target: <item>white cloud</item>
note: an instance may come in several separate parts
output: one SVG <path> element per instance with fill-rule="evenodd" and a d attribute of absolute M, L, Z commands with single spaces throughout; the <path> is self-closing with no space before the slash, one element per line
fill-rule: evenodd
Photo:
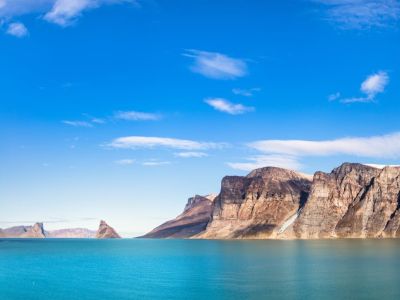
<path fill-rule="evenodd" d="M 196 158 L 207 157 L 208 155 L 207 153 L 201 152 L 178 152 L 180 153 L 175 153 L 175 156 L 185 158 Z"/>
<path fill-rule="evenodd" d="M 247 65 L 245 61 L 241 59 L 233 58 L 223 54 L 215 52 L 211 52 L 195 50 L 187 50 L 183 55 L 194 59 L 191 69 L 193 72 L 198 73 L 206 77 L 214 79 L 220 79 L 224 80 L 231 79 L 235 79 L 247 75 L 248 71 Z"/>
<path fill-rule="evenodd" d="M 147 113 L 135 111 L 119 111 L 114 114 L 114 118 L 123 120 L 134 121 L 153 121 L 160 120 L 161 116 L 157 114 L 151 113 Z"/>
<path fill-rule="evenodd" d="M 386 27 L 395 24 L 400 18 L 400 2 L 397 0 L 311 0 L 322 5 L 323 5 L 325 15 L 327 20 L 338 25 L 341 29 L 364 29 L 374 27 Z"/>
<path fill-rule="evenodd" d="M 75 127 L 85 127 L 90 128 L 94 126 L 90 123 L 85 121 L 73 121 L 65 120 L 63 121 L 62 122 L 62 123 Z"/>
<path fill-rule="evenodd" d="M 70 25 L 76 21 L 85 11 L 107 5 L 125 3 L 137 4 L 136 0 L 0 0 L 0 19 L 8 21 L 17 17 L 28 14 L 35 14 L 43 17 L 43 19 L 49 22 L 57 24 L 64 27 Z"/>
<path fill-rule="evenodd" d="M 385 89 L 389 82 L 389 77 L 387 73 L 383 71 L 379 71 L 379 72 L 369 75 L 362 83 L 360 87 L 360 91 L 364 94 L 364 96 L 358 97 L 345 98 L 340 100 L 340 102 L 345 103 L 355 103 L 357 102 L 362 103 L 373 102 L 377 95 L 385 91 Z M 340 93 L 336 94 L 332 95 L 328 98 L 332 101 L 340 98 Z"/>
<path fill-rule="evenodd" d="M 27 29 L 23 23 L 18 22 L 14 22 L 9 24 L 6 32 L 7 34 L 15 36 L 20 38 L 23 37 L 27 36 L 29 33 Z"/>
<path fill-rule="evenodd" d="M 128 136 L 115 139 L 108 146 L 113 148 L 124 149 L 152 148 L 160 147 L 165 148 L 175 149 L 190 150 L 200 150 L 216 148 L 220 148 L 224 146 L 224 144 L 204 142 L 199 142 L 197 141 L 180 139 L 159 137 L 133 136 Z"/>
<path fill-rule="evenodd" d="M 279 155 L 273 154 L 275 155 L 260 155 L 248 158 L 248 162 L 231 163 L 227 163 L 231 168 L 240 170 L 249 171 L 259 168 L 270 166 L 296 170 L 300 169 L 302 166 L 298 161 L 296 157 L 285 155 Z"/>
<path fill-rule="evenodd" d="M 241 104 L 234 104 L 225 99 L 221 98 L 209 98 L 204 100 L 206 101 L 205 102 L 216 110 L 230 114 L 235 115 L 246 113 L 246 112 L 250 112 L 254 110 L 254 108 L 252 107 L 245 106 Z"/>
<path fill-rule="evenodd" d="M 143 166 L 152 166 L 150 167 L 156 166 L 160 166 L 169 165 L 172 163 L 168 161 L 147 161 L 142 163 Z"/>
<path fill-rule="evenodd" d="M 131 165 L 135 163 L 135 160 L 131 159 L 123 159 L 115 161 L 116 164 L 121 165 Z"/>
<path fill-rule="evenodd" d="M 367 77 L 367 78 L 361 85 L 361 91 L 366 94 L 367 94 L 369 98 L 374 98 L 376 94 L 384 92 L 384 90 L 389 81 L 389 78 L 386 72 L 381 71 L 379 72 L 371 75 Z"/>
<path fill-rule="evenodd" d="M 262 89 L 258 88 L 244 89 L 235 88 L 231 90 L 235 95 L 239 95 L 247 97 L 251 97 L 253 96 L 255 92 L 259 92 Z"/>
<path fill-rule="evenodd" d="M 392 159 L 400 157 L 400 132 L 380 136 L 364 137 L 352 137 L 321 141 L 297 140 L 264 140 L 258 141 L 248 144 L 248 146 L 261 152 L 268 154 L 275 154 L 295 156 L 320 156 L 343 155 L 347 155 L 363 157 Z"/>

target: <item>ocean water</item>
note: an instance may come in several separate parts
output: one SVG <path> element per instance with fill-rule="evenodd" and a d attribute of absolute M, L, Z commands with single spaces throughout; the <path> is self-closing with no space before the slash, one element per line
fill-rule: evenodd
<path fill-rule="evenodd" d="M 19 299 L 23 300 L 36 299 L 72 299 L 87 300 L 114 299 L 118 300 L 131 299 L 298 299 L 400 299 L 400 240 L 273 241 L 219 241 L 197 240 L 146 240 L 134 239 L 112 240 L 18 240 L 2 239 L 0 243 L 0 300 Z"/>

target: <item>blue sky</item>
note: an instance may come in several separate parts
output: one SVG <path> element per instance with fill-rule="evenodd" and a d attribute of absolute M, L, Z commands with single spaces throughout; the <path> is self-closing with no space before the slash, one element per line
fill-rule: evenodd
<path fill-rule="evenodd" d="M 395 0 L 226 1 L 108 0 L 0 0 L 0 61 L 2 73 L 0 83 L 0 164 L 0 227 L 43 221 L 48 229 L 78 226 L 96 227 L 99 219 L 105 219 L 125 236 L 141 234 L 179 213 L 190 195 L 217 192 L 223 175 L 243 175 L 253 168 L 270 165 L 286 167 L 309 173 L 319 170 L 328 171 L 345 161 L 379 164 L 398 164 L 400 155 L 399 97 L 400 85 L 400 2 Z"/>

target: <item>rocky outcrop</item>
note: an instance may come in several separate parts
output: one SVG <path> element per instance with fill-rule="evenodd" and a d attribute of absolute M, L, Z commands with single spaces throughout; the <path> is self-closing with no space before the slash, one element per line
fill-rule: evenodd
<path fill-rule="evenodd" d="M 96 238 L 101 239 L 108 239 L 117 238 L 121 238 L 117 232 L 110 226 L 104 221 L 102 220 L 100 223 L 98 230 L 96 234 Z"/>
<path fill-rule="evenodd" d="M 364 165 L 347 163 L 335 169 L 329 174 L 319 172 L 315 174 L 310 195 L 300 215 L 293 225 L 283 236 L 290 238 L 362 238 L 399 237 L 400 214 L 399 210 L 400 204 L 400 167 L 386 167 L 382 169 Z"/>
<path fill-rule="evenodd" d="M 297 214 L 304 205 L 309 193 L 311 185 L 310 178 L 306 176 L 296 172 L 279 168 L 268 167 L 255 170 L 245 177 L 237 176 L 228 176 L 222 179 L 221 191 L 216 200 L 211 220 L 204 232 L 196 236 L 199 238 L 276 238 L 285 222 Z"/>
<path fill-rule="evenodd" d="M 46 234 L 43 227 L 43 223 L 36 223 L 25 232 L 18 237 L 25 238 L 45 238 L 46 236 Z"/>
<path fill-rule="evenodd" d="M 211 215 L 213 210 L 213 206 L 216 195 L 201 196 L 197 195 L 195 197 L 189 198 L 184 210 L 179 216 L 172 220 L 164 223 L 142 237 L 143 238 L 189 238 L 196 235 L 205 230 L 206 227 L 211 218 Z"/>
<path fill-rule="evenodd" d="M 222 180 L 220 193 L 211 205 L 204 209 L 201 226 L 195 227 L 197 220 L 189 213 L 201 199 L 196 202 L 196 197 L 189 201 L 184 212 L 174 220 L 164 223 L 144 237 L 169 237 L 229 239 L 233 238 L 242 239 L 248 238 L 263 239 L 310 239 L 333 238 L 373 238 L 400 237 L 400 167 L 390 166 L 386 167 L 372 166 L 353 163 L 346 163 L 329 173 L 317 172 L 313 178 L 288 170 L 270 167 L 255 170 L 245 177 L 237 176 L 227 176 Z M 209 222 L 205 225 L 208 217 Z"/>

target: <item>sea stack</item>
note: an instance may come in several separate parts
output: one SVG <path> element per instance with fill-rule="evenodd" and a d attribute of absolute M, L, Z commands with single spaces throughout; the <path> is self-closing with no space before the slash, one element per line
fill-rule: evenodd
<path fill-rule="evenodd" d="M 108 239 L 117 238 L 121 238 L 119 234 L 110 226 L 103 220 L 101 220 L 99 227 L 99 228 L 96 234 L 96 238 L 101 239 Z"/>

